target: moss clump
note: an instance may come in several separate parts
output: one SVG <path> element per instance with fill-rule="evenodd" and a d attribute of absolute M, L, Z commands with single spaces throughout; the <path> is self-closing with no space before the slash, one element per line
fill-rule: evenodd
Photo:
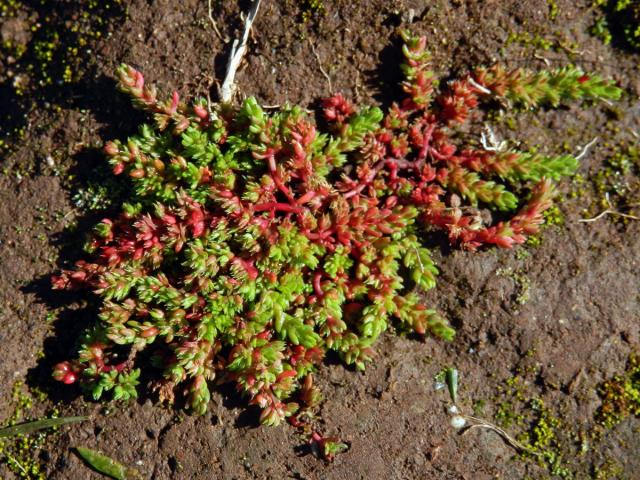
<path fill-rule="evenodd" d="M 565 459 L 575 457 L 577 453 L 568 451 L 566 446 L 574 443 L 569 437 L 573 435 L 568 426 L 562 422 L 561 417 L 545 405 L 544 401 L 535 394 L 532 389 L 533 384 L 532 379 L 538 375 L 538 368 L 531 366 L 527 368 L 519 369 L 515 376 L 505 380 L 504 385 L 498 388 L 499 395 L 493 399 L 498 405 L 494 418 L 497 424 L 506 429 L 520 430 L 517 440 L 529 450 L 517 456 L 522 460 L 535 460 L 552 475 L 561 478 L 574 478 L 573 471 Z"/>
<path fill-rule="evenodd" d="M 606 143 L 602 144 L 606 157 L 604 163 L 591 169 L 588 176 L 577 174 L 573 177 L 571 189 L 567 196 L 571 199 L 587 199 L 582 203 L 588 205 L 581 212 L 583 218 L 592 218 L 606 210 L 637 216 L 640 203 L 640 149 L 638 143 L 630 143 L 622 142 L 618 144 Z M 624 225 L 631 220 L 617 214 L 613 214 L 606 217 L 611 221 Z M 620 133 L 616 128 L 609 125 L 607 129 L 607 134 L 615 135 Z"/>
<path fill-rule="evenodd" d="M 554 46 L 554 42 L 538 34 L 533 34 L 526 32 L 514 32 L 510 33 L 506 41 L 506 45 L 514 44 L 519 44 L 525 47 L 532 47 L 537 50 L 550 51 Z"/>
<path fill-rule="evenodd" d="M 534 418 L 529 431 L 522 434 L 519 439 L 526 445 L 528 445 L 532 453 L 538 456 L 540 463 L 547 468 L 550 474 L 562 478 L 573 478 L 573 473 L 566 465 L 560 450 L 560 445 L 561 441 L 558 437 L 557 433 L 559 429 L 563 427 L 560 419 L 552 414 L 541 399 L 534 398 L 529 401 L 529 407 L 533 414 Z M 524 457 L 531 456 L 528 452 L 524 454 Z"/>
<path fill-rule="evenodd" d="M 557 31 L 548 36 L 538 32 L 521 31 L 519 32 L 510 32 L 505 43 L 506 46 L 514 44 L 537 51 L 555 51 L 553 52 L 564 51 L 572 54 L 579 50 L 579 45 L 565 37 L 562 33 Z M 553 10 L 555 13 L 557 16 L 557 10 Z"/>
<path fill-rule="evenodd" d="M 542 243 L 542 239 L 541 235 L 533 235 L 528 238 L 526 242 L 526 245 L 530 247 L 535 247 L 533 248 L 539 247 Z"/>
<path fill-rule="evenodd" d="M 556 227 L 564 225 L 565 221 L 564 215 L 561 209 L 556 205 L 554 205 L 544 213 L 545 222 L 545 228 L 552 226 L 556 226 Z M 526 245 L 530 247 L 536 248 L 542 245 L 542 235 L 538 233 L 527 238 Z M 526 258 L 522 252 L 517 252 L 517 258 L 522 259 Z"/>
<path fill-rule="evenodd" d="M 49 104 L 53 110 L 60 104 L 67 102 L 77 92 L 70 92 L 71 85 L 77 85 L 85 76 L 94 61 L 97 41 L 109 33 L 112 20 L 127 15 L 123 0 L 81 0 L 56 2 L 43 0 L 28 1 L 12 0 L 0 0 L 0 23 L 13 22 L 17 25 L 14 37 L 4 39 L 0 44 L 0 85 L 4 118 L 0 125 L 0 156 L 11 150 L 13 146 L 18 144 L 25 121 L 25 113 Z"/>
<path fill-rule="evenodd" d="M 640 3 L 636 0 L 594 0 L 591 5 L 599 10 L 599 15 L 596 19 L 590 30 L 592 34 L 601 40 L 606 44 L 610 44 L 614 39 L 615 32 L 621 31 L 623 40 L 627 46 L 633 49 L 640 49 Z"/>
<path fill-rule="evenodd" d="M 86 66 L 86 58 L 80 54 L 92 42 L 102 37 L 106 32 L 109 17 L 124 15 L 122 0 L 114 0 L 100 1 L 88 0 L 58 4 L 41 1 L 32 6 L 30 2 L 22 2 L 14 0 L 0 0 L 0 18 L 27 18 L 30 26 L 30 40 L 25 44 L 7 41 L 0 45 L 0 52 L 12 55 L 17 62 L 12 68 L 14 75 L 21 74 L 29 78 L 26 82 L 19 85 L 13 82 L 16 93 L 20 95 L 33 93 L 30 87 L 36 88 L 56 84 L 62 84 L 78 81 Z"/>
<path fill-rule="evenodd" d="M 557 17 L 559 13 L 559 8 L 555 0 L 547 0 L 547 2 L 549 10 L 549 16 L 550 20 L 555 20 Z"/>
<path fill-rule="evenodd" d="M 564 225 L 564 215 L 560 209 L 557 205 L 553 205 L 552 207 L 545 212 L 544 216 L 545 220 L 545 224 L 550 225 L 560 226 Z"/>
<path fill-rule="evenodd" d="M 598 386 L 598 392 L 603 402 L 596 415 L 595 422 L 587 421 L 582 424 L 575 424 L 575 419 L 569 419 L 563 405 L 570 405 L 571 401 L 566 404 L 548 406 L 536 391 L 537 368 L 518 369 L 516 375 L 504 381 L 504 385 L 498 388 L 499 395 L 492 399 L 497 406 L 494 417 L 497 424 L 510 431 L 520 431 L 515 438 L 530 451 L 517 456 L 522 460 L 534 460 L 547 470 L 548 474 L 554 478 L 580 479 L 585 478 L 599 479 L 632 478 L 617 462 L 597 455 L 592 459 L 584 455 L 591 449 L 595 449 L 600 444 L 604 430 L 614 426 L 629 416 L 634 415 L 640 417 L 640 353 L 636 352 L 630 356 L 624 374 L 617 375 Z"/>
<path fill-rule="evenodd" d="M 598 393 L 602 399 L 602 404 L 596 415 L 596 419 L 598 423 L 606 428 L 612 428 L 627 417 L 632 415 L 640 417 L 640 353 L 634 353 L 629 358 L 626 370 L 623 374 L 617 375 L 601 384 L 598 388 Z"/>
<path fill-rule="evenodd" d="M 624 476 L 624 468 L 620 464 L 615 461 L 611 459 L 607 459 L 600 465 L 594 469 L 592 476 L 593 480 L 602 480 L 617 479 L 628 478 Z"/>
<path fill-rule="evenodd" d="M 306 31 L 311 27 L 315 28 L 319 27 L 322 20 L 326 15 L 326 6 L 324 0 L 285 0 L 284 5 L 288 15 L 295 19 L 298 29 L 298 37 L 303 40 L 306 36 Z"/>
<path fill-rule="evenodd" d="M 517 305 L 524 305 L 530 300 L 531 281 L 524 271 L 520 270 L 515 270 L 509 267 L 507 268 L 499 268 L 496 272 L 497 275 L 512 279 L 515 285 L 515 289 L 514 300 Z"/>
<path fill-rule="evenodd" d="M 96 181 L 91 181 L 84 187 L 78 188 L 72 196 L 72 200 L 75 206 L 82 210 L 95 211 L 102 211 L 110 208 L 125 194 L 126 190 L 121 183 L 117 183 L 110 178 L 100 178 Z"/>
<path fill-rule="evenodd" d="M 571 189 L 568 194 L 568 198 L 573 199 L 580 198 L 584 197 L 587 193 L 587 180 L 582 174 L 578 173 L 572 178 L 572 184 Z"/>
<path fill-rule="evenodd" d="M 299 18 L 302 23 L 307 23 L 314 19 L 324 16 L 326 13 L 326 8 L 322 0 L 303 0 L 299 2 Z"/>
<path fill-rule="evenodd" d="M 498 387 L 499 396 L 493 399 L 498 406 L 494 417 L 495 421 L 501 426 L 507 428 L 514 426 L 523 426 L 525 423 L 525 416 L 515 411 L 517 407 L 526 402 L 525 387 L 523 383 L 523 378 L 518 375 L 505 380 L 503 386 Z"/>
<path fill-rule="evenodd" d="M 613 147 L 612 152 L 603 165 L 591 175 L 593 187 L 596 195 L 596 200 L 588 211 L 583 212 L 586 217 L 607 209 L 633 214 L 633 209 L 640 200 L 639 192 L 640 184 L 637 175 L 640 171 L 640 150 L 637 145 L 630 145 L 623 144 Z M 611 218 L 623 223 L 628 222 L 627 218 L 616 216 Z"/>

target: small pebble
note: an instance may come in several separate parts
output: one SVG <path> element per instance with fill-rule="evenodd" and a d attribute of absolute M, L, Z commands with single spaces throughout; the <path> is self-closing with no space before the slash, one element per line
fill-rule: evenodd
<path fill-rule="evenodd" d="M 466 425 L 466 421 L 462 416 L 456 415 L 451 418 L 450 422 L 451 426 L 455 429 L 458 430 L 462 428 Z"/>

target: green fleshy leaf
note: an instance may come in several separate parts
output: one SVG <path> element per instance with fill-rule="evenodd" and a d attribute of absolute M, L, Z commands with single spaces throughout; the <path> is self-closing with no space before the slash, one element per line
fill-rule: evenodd
<path fill-rule="evenodd" d="M 97 472 L 116 480 L 132 480 L 141 479 L 142 477 L 137 470 L 127 467 L 122 464 L 98 451 L 83 447 L 76 447 L 75 449 L 80 458 L 85 462 L 88 467 Z"/>

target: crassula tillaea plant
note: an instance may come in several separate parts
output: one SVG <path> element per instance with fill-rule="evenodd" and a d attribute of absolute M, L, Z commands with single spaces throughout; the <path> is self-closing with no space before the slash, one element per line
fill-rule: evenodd
<path fill-rule="evenodd" d="M 477 69 L 465 77 L 438 86 L 423 39 L 404 35 L 404 99 L 384 112 L 378 107 L 357 108 L 339 94 L 324 100 L 320 124 L 302 108 L 289 105 L 269 114 L 251 97 L 237 107 L 198 100 L 187 106 L 176 94 L 162 102 L 140 72 L 124 64 L 118 71 L 120 89 L 131 96 L 136 106 L 152 114 L 155 123 L 142 125 L 139 134 L 124 141 L 109 141 L 104 149 L 115 174 L 130 178 L 133 194 L 120 216 L 98 223 L 88 249 L 91 258 L 52 278 L 54 289 L 90 289 L 100 302 L 99 319 L 83 336 L 77 359 L 57 364 L 53 377 L 66 383 L 79 382 L 97 399 L 109 390 L 117 400 L 135 396 L 141 369 L 147 369 L 161 400 L 170 402 L 182 397 L 194 412 L 204 413 L 209 402 L 211 381 L 231 381 L 261 410 L 261 423 L 273 425 L 288 417 L 293 425 L 320 398 L 311 376 L 328 351 L 337 352 L 347 363 L 363 369 L 380 334 L 389 328 L 451 340 L 455 333 L 444 318 L 423 303 L 421 292 L 435 287 L 437 271 L 424 239 L 443 231 L 452 245 L 470 250 L 492 245 L 509 248 L 537 232 L 554 193 L 552 182 L 575 171 L 578 161 L 570 155 L 551 156 L 463 143 L 458 131 L 484 101 L 528 107 L 555 106 L 570 100 L 618 99 L 620 90 L 608 82 L 572 67 L 546 72 L 508 71 L 498 67 Z M 492 210 L 500 220 L 488 225 L 479 208 Z M 137 353 L 148 350 L 153 365 L 144 364 Z"/>

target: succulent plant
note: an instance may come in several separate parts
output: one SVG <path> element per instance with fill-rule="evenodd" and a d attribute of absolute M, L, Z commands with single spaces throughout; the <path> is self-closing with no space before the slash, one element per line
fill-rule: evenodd
<path fill-rule="evenodd" d="M 388 328 L 451 340 L 455 333 L 444 318 L 425 304 L 421 292 L 434 288 L 438 271 L 424 240 L 444 232 L 451 244 L 471 251 L 489 245 L 510 248 L 538 231 L 554 192 L 552 181 L 572 173 L 579 163 L 571 155 L 547 156 L 483 144 L 464 144 L 460 129 L 481 105 L 496 101 L 531 108 L 574 100 L 618 99 L 621 91 L 609 82 L 571 67 L 538 73 L 482 67 L 458 80 L 438 85 L 424 38 L 404 35 L 404 99 L 384 112 L 379 107 L 357 107 L 339 94 L 322 101 L 322 118 L 318 123 L 301 107 L 288 105 L 275 112 L 266 112 L 253 97 L 236 107 L 198 99 L 187 105 L 176 92 L 163 102 L 137 69 L 124 65 L 118 70 L 120 89 L 132 97 L 135 105 L 153 115 L 154 123 L 141 125 L 139 133 L 125 141 L 109 141 L 104 149 L 115 174 L 129 177 L 133 191 L 120 216 L 100 222 L 88 247 L 90 258 L 52 278 L 54 288 L 86 288 L 94 293 L 100 306 L 99 319 L 83 336 L 77 359 L 58 363 L 53 376 L 65 383 L 79 382 L 97 399 L 109 390 L 117 400 L 135 397 L 141 369 L 148 371 L 161 400 L 172 402 L 178 393 L 195 413 L 204 413 L 209 402 L 211 381 L 231 381 L 262 411 L 261 423 L 275 425 L 287 417 L 296 425 L 302 421 L 301 413 L 317 404 L 320 396 L 310 377 L 328 351 L 336 352 L 347 363 L 361 370 L 372 357 L 375 341 Z M 491 210 L 500 220 L 489 225 L 479 209 Z M 151 364 L 145 364 L 138 354 L 142 349 L 151 353 Z"/>

